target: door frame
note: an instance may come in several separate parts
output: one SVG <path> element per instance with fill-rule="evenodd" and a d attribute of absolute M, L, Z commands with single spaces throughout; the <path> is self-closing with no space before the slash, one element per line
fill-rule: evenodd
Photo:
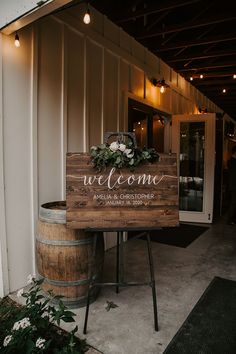
<path fill-rule="evenodd" d="M 215 163 L 215 137 L 216 115 L 215 113 L 209 113 L 205 114 L 190 114 L 172 115 L 172 152 L 175 152 L 177 155 L 178 177 L 179 175 L 179 160 L 180 141 L 179 137 L 180 131 L 180 122 L 205 122 L 205 139 L 204 162 L 204 173 L 203 196 L 203 212 L 191 211 L 179 211 L 180 221 L 189 222 L 208 223 L 212 223 L 213 218 L 214 192 L 214 185 Z"/>

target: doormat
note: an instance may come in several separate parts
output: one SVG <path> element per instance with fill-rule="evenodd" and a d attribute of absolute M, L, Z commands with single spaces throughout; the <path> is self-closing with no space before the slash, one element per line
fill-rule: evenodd
<path fill-rule="evenodd" d="M 203 226 L 194 225 L 186 224 L 180 224 L 180 226 L 178 227 L 169 227 L 154 231 L 150 231 L 150 240 L 154 242 L 157 242 L 166 244 L 178 247 L 185 248 L 188 246 L 201 235 L 206 231 L 207 231 L 209 227 Z M 128 234 L 128 238 L 133 238 L 131 237 L 137 236 L 137 232 L 129 232 Z M 144 237 L 140 239 L 146 239 L 146 237 Z"/>
<path fill-rule="evenodd" d="M 205 291 L 181 327 L 168 345 L 163 354 L 236 354 L 236 300 L 236 281 L 229 280 L 218 277 L 215 277 Z"/>

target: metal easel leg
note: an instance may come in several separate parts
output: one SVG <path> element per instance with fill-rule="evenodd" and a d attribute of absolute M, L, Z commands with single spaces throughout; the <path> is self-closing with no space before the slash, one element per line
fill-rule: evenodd
<path fill-rule="evenodd" d="M 88 290 L 87 297 L 86 309 L 85 316 L 83 332 L 83 334 L 86 334 L 87 332 L 87 325 L 89 312 L 90 298 L 90 294 L 93 287 L 93 262 L 95 262 L 96 251 L 97 237 L 98 237 L 96 232 L 93 238 L 93 244 L 92 257 L 89 265 L 90 269 L 90 273 Z"/>
<path fill-rule="evenodd" d="M 116 292 L 118 295 L 119 291 L 119 287 L 118 283 L 120 282 L 120 233 L 118 230 L 117 234 L 117 238 L 116 253 L 116 283 L 117 283 L 116 288 Z"/>
<path fill-rule="evenodd" d="M 150 235 L 148 231 L 146 235 L 147 237 L 147 243 L 149 262 L 150 272 L 151 280 L 151 284 L 153 300 L 154 321 L 154 325 L 155 331 L 158 331 L 158 324 L 157 305 L 156 293 L 155 282 L 154 269 L 153 262 L 153 258 L 151 248 Z"/>

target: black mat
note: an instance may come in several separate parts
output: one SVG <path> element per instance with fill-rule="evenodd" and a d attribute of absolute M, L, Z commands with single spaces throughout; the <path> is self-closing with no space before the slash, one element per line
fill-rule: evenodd
<path fill-rule="evenodd" d="M 179 227 L 175 227 L 165 228 L 155 231 L 151 231 L 150 233 L 150 237 L 151 241 L 156 242 L 162 243 L 179 247 L 185 248 L 188 246 L 203 233 L 208 229 L 208 227 L 195 225 L 185 224 L 180 224 L 180 226 Z M 136 235 L 137 235 L 137 232 L 129 232 L 129 238 L 131 238 Z"/>
<path fill-rule="evenodd" d="M 193 309 L 182 326 L 167 347 L 163 354 L 236 354 L 236 281 L 215 277 Z"/>

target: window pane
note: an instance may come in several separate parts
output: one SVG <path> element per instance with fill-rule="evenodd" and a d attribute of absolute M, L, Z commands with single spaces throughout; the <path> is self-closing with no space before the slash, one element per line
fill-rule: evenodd
<path fill-rule="evenodd" d="M 181 122 L 180 125 L 180 187 L 179 191 L 180 197 L 180 210 L 189 211 L 203 211 L 203 197 L 204 175 L 204 155 L 205 133 L 205 122 Z"/>

